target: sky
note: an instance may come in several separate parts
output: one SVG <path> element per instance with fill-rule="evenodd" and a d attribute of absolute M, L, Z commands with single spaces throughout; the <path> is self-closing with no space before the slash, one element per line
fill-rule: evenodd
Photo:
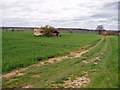
<path fill-rule="evenodd" d="M 49 25 L 53 26 L 57 28 L 78 28 L 97 29 L 95 28 L 99 25 L 103 25 L 105 30 L 117 30 L 118 28 L 118 1 L 120 0 L 2 0 L 0 4 L 0 20 L 1 18 L 0 26 L 5 26 L 24 27 L 39 27 L 47 25 Z"/>

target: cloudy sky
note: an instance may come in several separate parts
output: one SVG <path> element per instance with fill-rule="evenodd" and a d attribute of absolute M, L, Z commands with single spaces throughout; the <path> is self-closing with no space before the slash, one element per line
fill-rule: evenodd
<path fill-rule="evenodd" d="M 2 0 L 0 4 L 0 17 L 2 17 L 1 27 L 2 26 L 18 26 L 35 27 L 39 27 L 47 25 L 51 25 L 55 27 L 63 27 L 68 28 L 66 27 L 77 28 L 83 28 L 94 29 L 98 26 L 96 25 L 103 25 L 105 29 L 114 29 L 114 30 L 118 28 L 118 1 L 120 0 Z"/>

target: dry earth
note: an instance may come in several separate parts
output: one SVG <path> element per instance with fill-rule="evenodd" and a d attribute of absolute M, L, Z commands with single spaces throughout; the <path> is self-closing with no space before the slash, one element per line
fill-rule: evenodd
<path fill-rule="evenodd" d="M 83 75 L 85 76 L 79 77 L 76 76 L 75 80 L 72 80 L 72 77 L 69 77 L 67 81 L 64 81 L 64 84 L 53 84 L 53 86 L 57 88 L 61 87 L 68 88 L 78 88 L 85 87 L 87 83 L 88 84 L 90 82 L 90 78 L 86 77 L 88 76 L 88 72 L 86 72 L 82 71 L 87 74 Z"/>

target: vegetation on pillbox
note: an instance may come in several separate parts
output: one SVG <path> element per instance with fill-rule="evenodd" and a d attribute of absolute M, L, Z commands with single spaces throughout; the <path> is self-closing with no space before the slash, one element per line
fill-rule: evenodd
<path fill-rule="evenodd" d="M 55 28 L 51 26 L 47 25 L 45 27 L 41 27 L 41 29 L 45 30 L 42 32 L 44 36 L 45 35 L 51 36 L 52 34 L 55 30 Z"/>

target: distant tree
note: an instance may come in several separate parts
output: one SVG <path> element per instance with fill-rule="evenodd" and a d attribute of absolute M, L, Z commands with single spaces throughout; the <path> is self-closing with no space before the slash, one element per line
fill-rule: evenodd
<path fill-rule="evenodd" d="M 52 34 L 55 30 L 55 28 L 51 26 L 47 25 L 45 27 L 41 27 L 42 30 L 44 31 L 42 32 L 44 36 L 45 35 L 51 36 Z"/>
<path fill-rule="evenodd" d="M 96 29 L 97 30 L 104 30 L 104 29 L 103 25 L 98 25 Z"/>
<path fill-rule="evenodd" d="M 98 25 L 96 29 L 97 30 L 99 35 L 103 32 L 101 31 L 105 31 L 103 25 Z"/>

